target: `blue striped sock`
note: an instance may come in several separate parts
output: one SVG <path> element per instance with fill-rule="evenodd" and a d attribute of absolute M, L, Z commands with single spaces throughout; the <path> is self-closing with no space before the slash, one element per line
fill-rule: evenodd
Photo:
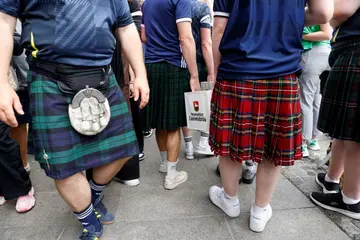
<path fill-rule="evenodd" d="M 95 227 L 95 231 L 100 232 L 101 230 L 101 225 L 96 215 L 95 214 L 94 209 L 92 204 L 90 204 L 86 209 L 80 212 L 74 212 L 74 213 L 77 218 L 81 223 L 82 224 L 84 229 L 86 229 L 90 226 L 94 226 Z"/>
<path fill-rule="evenodd" d="M 91 188 L 92 198 L 92 204 L 95 204 L 96 200 L 102 195 L 104 188 L 105 190 L 106 185 L 102 185 L 98 184 L 93 180 L 91 180 L 90 179 L 89 184 Z"/>

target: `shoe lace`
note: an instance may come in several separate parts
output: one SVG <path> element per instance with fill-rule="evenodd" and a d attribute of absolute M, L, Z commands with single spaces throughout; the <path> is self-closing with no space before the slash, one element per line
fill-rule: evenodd
<path fill-rule="evenodd" d="M 81 240 L 98 240 L 98 239 L 94 234 L 89 232 L 85 229 L 84 228 L 82 235 L 78 238 Z"/>
<path fill-rule="evenodd" d="M 99 218 L 100 218 L 108 212 L 107 208 L 105 206 L 101 200 L 96 206 L 95 209 L 95 213 L 98 219 Z"/>

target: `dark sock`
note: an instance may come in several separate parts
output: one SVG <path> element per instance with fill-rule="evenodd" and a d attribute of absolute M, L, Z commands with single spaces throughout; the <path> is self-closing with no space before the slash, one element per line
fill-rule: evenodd
<path fill-rule="evenodd" d="M 96 232 L 100 232 L 101 230 L 101 224 L 96 216 L 95 212 L 94 211 L 93 206 L 91 203 L 86 209 L 80 212 L 74 212 L 74 213 L 77 218 L 81 223 L 82 224 L 84 229 L 86 229 L 90 226 L 94 226 Z"/>
<path fill-rule="evenodd" d="M 92 204 L 95 204 L 96 200 L 102 195 L 103 191 L 106 186 L 107 185 L 103 185 L 97 184 L 94 180 L 90 180 L 89 183 L 91 188 L 92 198 Z"/>

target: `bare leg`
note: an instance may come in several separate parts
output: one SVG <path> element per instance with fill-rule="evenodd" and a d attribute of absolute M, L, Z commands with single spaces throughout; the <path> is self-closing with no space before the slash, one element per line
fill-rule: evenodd
<path fill-rule="evenodd" d="M 239 180 L 240 178 L 240 173 L 242 168 L 242 164 L 238 162 L 233 161 L 228 157 L 220 157 L 219 162 L 219 168 L 221 175 L 222 183 L 226 194 L 232 197 L 237 196 Z"/>
<path fill-rule="evenodd" d="M 113 178 L 120 170 L 123 166 L 131 157 L 129 157 L 124 159 L 123 159 L 110 163 L 106 165 L 95 168 L 94 167 L 93 174 L 93 178 L 96 183 L 104 185 L 108 184 Z"/>
<path fill-rule="evenodd" d="M 16 141 L 20 146 L 21 157 L 22 159 L 23 165 L 25 168 L 28 164 L 27 157 L 27 151 L 28 137 L 27 124 L 23 124 L 21 125 L 20 125 L 16 128 L 11 128 L 10 133 L 10 137 Z"/>
<path fill-rule="evenodd" d="M 85 176 L 81 172 L 74 175 L 63 180 L 55 180 L 56 186 L 58 191 L 67 204 L 71 207 L 74 212 L 81 212 L 90 205 L 91 201 L 91 192 L 89 184 Z"/>
<path fill-rule="evenodd" d="M 345 165 L 344 182 L 344 186 L 343 191 L 345 195 L 346 196 L 352 199 L 356 200 L 360 200 L 360 144 L 352 141 L 344 141 L 345 153 Z"/>
<path fill-rule="evenodd" d="M 181 140 L 181 136 L 180 129 L 178 129 L 174 131 L 167 131 L 167 137 L 166 144 L 168 161 L 171 162 L 176 162 L 178 158 L 180 149 Z"/>
<path fill-rule="evenodd" d="M 192 131 L 186 127 L 182 127 L 182 132 L 184 137 L 191 137 L 192 135 Z"/>
<path fill-rule="evenodd" d="M 156 130 L 156 139 L 158 147 L 160 152 L 166 152 L 167 150 L 167 143 L 166 145 L 167 139 L 167 131 L 165 130 Z"/>
<path fill-rule="evenodd" d="M 344 171 L 345 157 L 345 146 L 344 141 L 336 139 L 335 138 L 332 142 L 331 153 L 331 163 L 327 173 L 329 178 L 333 180 L 340 180 L 341 177 Z"/>
<path fill-rule="evenodd" d="M 281 170 L 280 166 L 276 166 L 272 163 L 266 160 L 263 160 L 258 166 L 257 173 L 256 186 L 256 190 L 255 203 L 257 207 L 263 208 L 267 206 L 270 202 L 277 185 L 280 175 L 280 170 Z"/>

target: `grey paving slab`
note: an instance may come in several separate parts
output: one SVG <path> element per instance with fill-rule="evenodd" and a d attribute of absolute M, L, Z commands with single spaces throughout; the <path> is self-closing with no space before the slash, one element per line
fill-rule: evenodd
<path fill-rule="evenodd" d="M 43 226 L 39 225 L 35 227 L 20 227 L 4 229 L 1 229 L 0 234 L 0 239 L 3 240 L 53 240 L 57 240 L 63 230 L 61 227 L 55 227 Z"/>
<path fill-rule="evenodd" d="M 311 240 L 315 239 L 338 240 L 347 240 L 350 238 L 343 232 L 320 211 L 316 208 L 310 208 L 306 209 L 302 209 L 280 210 L 274 211 L 273 217 L 269 222 L 266 229 L 263 233 L 255 233 L 249 230 L 249 214 L 244 214 L 236 219 L 226 219 L 229 223 L 232 232 L 236 240 L 277 240 L 281 239 L 288 240 Z"/>
<path fill-rule="evenodd" d="M 308 198 L 303 194 L 293 185 L 288 181 L 279 181 L 271 203 L 273 208 L 276 209 L 294 209 L 299 208 L 314 207 L 314 206 Z M 256 186 L 252 185 L 250 185 L 254 188 Z"/>
<path fill-rule="evenodd" d="M 200 216 L 220 215 L 222 212 L 213 206 L 208 197 L 208 189 L 198 190 L 192 190 L 187 188 L 185 183 L 183 186 L 171 191 L 160 188 L 141 189 L 141 191 L 133 191 L 133 189 L 123 189 L 119 204 L 119 208 L 116 217 L 119 219 L 123 219 L 128 221 L 149 220 L 153 220 L 177 218 Z"/>
<path fill-rule="evenodd" d="M 222 216 L 216 216 L 214 217 L 186 218 L 182 219 L 161 220 L 153 221 L 121 222 L 117 222 L 112 225 L 105 228 L 104 237 L 101 239 L 108 240 L 171 240 L 213 240 L 224 239 L 233 240 L 231 233 L 224 217 Z M 66 229 L 61 239 L 74 239 L 73 236 L 77 236 L 78 232 L 74 231 L 74 229 Z"/>

